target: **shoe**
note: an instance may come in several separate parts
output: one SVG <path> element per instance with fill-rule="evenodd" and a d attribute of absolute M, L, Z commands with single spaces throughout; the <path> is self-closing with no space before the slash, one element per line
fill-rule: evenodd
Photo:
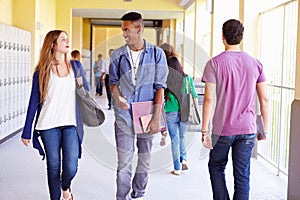
<path fill-rule="evenodd" d="M 188 170 L 187 162 L 188 161 L 184 160 L 182 162 L 182 170 Z"/>
<path fill-rule="evenodd" d="M 69 196 L 69 197 L 65 199 L 66 198 L 62 198 L 62 200 L 73 200 L 73 196 L 71 192 Z"/>
<path fill-rule="evenodd" d="M 172 169 L 171 174 L 179 176 L 177 175 L 181 175 L 181 170 L 173 170 Z"/>
<path fill-rule="evenodd" d="M 135 197 L 135 192 L 133 190 L 131 193 L 131 198 L 135 200 L 143 200 L 143 197 Z"/>
<path fill-rule="evenodd" d="M 166 140 L 165 142 L 167 136 L 167 132 L 163 132 L 162 135 L 160 143 L 160 146 L 164 146 L 166 144 Z"/>
<path fill-rule="evenodd" d="M 110 107 L 109 105 L 108 110 L 111 110 L 111 106 Z"/>
<path fill-rule="evenodd" d="M 66 198 L 62 198 L 62 200 L 73 200 L 73 194 L 71 192 L 71 188 L 67 189 L 69 190 L 69 196 Z"/>

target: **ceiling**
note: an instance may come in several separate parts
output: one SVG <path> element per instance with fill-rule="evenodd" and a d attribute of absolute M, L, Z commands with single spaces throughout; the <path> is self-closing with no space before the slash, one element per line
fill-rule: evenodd
<path fill-rule="evenodd" d="M 119 9 L 89 9 L 73 8 L 72 11 L 72 15 L 75 16 L 86 18 L 91 18 L 110 19 L 120 19 L 124 13 L 125 13 L 129 10 Z M 183 18 L 184 11 L 175 11 L 155 10 L 135 10 L 143 14 L 143 19 L 172 19 Z"/>

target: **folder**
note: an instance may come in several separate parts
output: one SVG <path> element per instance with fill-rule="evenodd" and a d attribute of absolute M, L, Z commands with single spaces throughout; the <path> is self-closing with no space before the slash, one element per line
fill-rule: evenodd
<path fill-rule="evenodd" d="M 150 121 L 152 117 L 153 108 L 154 102 L 152 101 L 147 101 L 145 102 L 134 102 L 131 104 L 132 108 L 132 112 L 134 131 L 137 135 L 138 134 L 146 133 L 146 130 Z M 166 129 L 166 123 L 164 109 L 163 105 L 162 105 L 160 117 L 160 131 L 165 131 Z"/>

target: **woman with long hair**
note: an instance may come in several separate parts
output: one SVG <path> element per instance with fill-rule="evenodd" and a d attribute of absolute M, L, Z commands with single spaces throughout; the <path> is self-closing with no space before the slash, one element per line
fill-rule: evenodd
<path fill-rule="evenodd" d="M 80 73 L 82 79 L 78 80 L 87 90 L 91 90 L 85 77 L 82 65 L 77 61 L 78 70 L 71 66 L 67 55 L 70 49 L 70 44 L 67 33 L 61 30 L 51 30 L 46 36 L 41 51 L 39 60 L 34 72 L 32 82 L 32 86 L 25 124 L 21 138 L 24 145 L 28 146 L 32 138 L 34 148 L 36 148 L 41 156 L 46 157 L 48 185 L 51 200 L 59 200 L 61 197 L 61 191 L 63 200 L 72 200 L 73 196 L 71 192 L 71 182 L 77 172 L 78 160 L 81 156 L 81 146 L 83 135 L 83 124 L 80 111 L 79 106 L 76 100 L 76 72 Z M 32 130 L 33 119 L 35 118 L 33 134 L 31 134 Z M 38 137 L 41 137 L 42 144 L 39 142 Z"/>
<path fill-rule="evenodd" d="M 177 57 L 174 47 L 169 44 L 165 43 L 159 46 L 164 50 L 166 56 L 169 69 L 169 72 L 167 80 L 167 88 L 165 92 L 165 105 L 166 119 L 167 129 L 169 133 L 171 140 L 172 155 L 174 168 L 175 169 L 170 172 L 175 175 L 180 175 L 182 170 L 188 170 L 187 161 L 187 154 L 185 144 L 185 134 L 190 125 L 181 121 L 180 116 L 180 111 L 182 104 L 182 95 L 186 89 L 186 84 L 190 85 L 192 90 L 192 94 L 194 101 L 198 103 L 197 98 L 197 94 L 195 90 L 194 82 L 192 81 L 191 77 L 184 73 L 182 66 Z"/>

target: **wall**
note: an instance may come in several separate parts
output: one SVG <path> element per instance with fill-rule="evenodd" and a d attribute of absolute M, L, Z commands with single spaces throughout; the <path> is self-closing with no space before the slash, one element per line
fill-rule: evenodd
<path fill-rule="evenodd" d="M 91 33 L 91 27 L 90 29 L 91 24 L 90 23 L 90 19 L 85 19 L 84 17 L 83 21 L 83 25 L 82 30 L 83 31 L 82 36 L 82 47 L 83 49 L 87 49 L 90 50 L 90 45 L 91 35 L 90 31 Z"/>
<path fill-rule="evenodd" d="M 72 50 L 78 49 L 77 50 L 81 51 L 82 47 L 82 41 L 83 25 L 83 21 L 82 17 L 72 17 L 72 36 L 71 41 Z"/>
<path fill-rule="evenodd" d="M 215 0 L 214 3 L 214 9 L 212 29 L 213 30 L 212 35 L 213 44 L 212 49 L 212 55 L 210 56 L 214 56 L 224 51 L 224 46 L 222 42 L 222 26 L 225 21 L 232 18 L 239 19 L 239 0 L 225 0 L 227 1 L 221 0 Z"/>
<path fill-rule="evenodd" d="M 12 25 L 13 21 L 12 15 L 13 7 L 13 0 L 0 0 L 0 6 L 1 4 L 0 11 L 0 22 L 5 24 Z"/>
<path fill-rule="evenodd" d="M 292 105 L 291 110 L 291 122 L 290 141 L 290 145 L 289 156 L 290 154 L 289 163 L 289 169 L 288 174 L 289 172 L 288 187 L 288 199 L 290 200 L 294 200 L 299 199 L 300 194 L 299 187 L 298 187 L 300 183 L 300 173 L 299 169 L 300 165 L 300 159 L 299 148 L 300 136 L 299 132 L 300 128 L 299 120 L 300 114 L 300 62 L 300 29 L 299 31 L 300 24 L 300 20 L 299 20 L 298 21 L 297 45 L 296 68 L 296 75 L 295 95 L 295 99 Z M 300 1 L 298 1 L 298 20 L 300 15 L 299 9 L 300 7 Z"/>
<path fill-rule="evenodd" d="M 32 71 L 38 61 L 41 46 L 44 38 L 46 34 L 49 30 L 55 29 L 55 0 L 29 0 L 25 1 L 21 0 L 13 0 L 13 10 L 12 14 L 13 18 L 13 25 L 20 28 L 30 31 L 32 34 Z"/>

